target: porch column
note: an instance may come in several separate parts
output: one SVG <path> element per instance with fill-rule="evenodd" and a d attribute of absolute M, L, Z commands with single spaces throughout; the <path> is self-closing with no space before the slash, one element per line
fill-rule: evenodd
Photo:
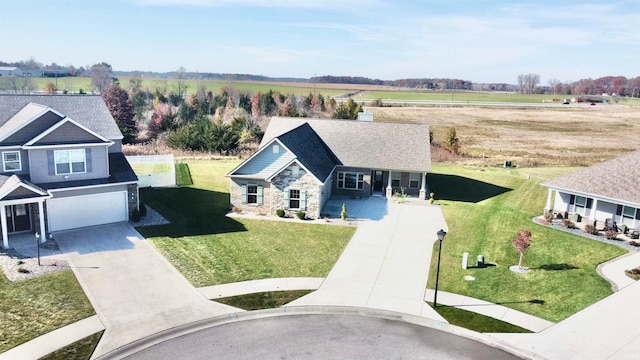
<path fill-rule="evenodd" d="M 596 212 L 598 204 L 598 199 L 596 198 L 593 199 L 592 208 L 590 209 L 591 213 L 590 219 L 595 221 L 596 220 Z"/>
<path fill-rule="evenodd" d="M 391 180 L 391 171 L 389 171 L 388 174 L 388 184 L 386 188 L 386 198 L 390 199 L 392 196 L 393 195 L 392 191 Z"/>
<path fill-rule="evenodd" d="M 427 172 L 423 173 L 421 186 L 419 194 L 419 200 L 426 200 L 426 178 Z"/>
<path fill-rule="evenodd" d="M 8 232 L 6 220 L 6 208 L 4 205 L 0 205 L 0 215 L 1 219 L 0 220 L 2 228 L 2 232 L 3 246 L 5 249 L 9 247 L 8 240 Z"/>
<path fill-rule="evenodd" d="M 43 201 L 38 201 L 39 218 L 40 226 L 40 235 L 41 233 L 40 239 L 40 243 L 42 243 L 46 242 L 47 238 L 45 223 L 44 214 L 44 210 Z"/>
<path fill-rule="evenodd" d="M 550 188 L 549 187 L 548 192 L 547 201 L 544 210 L 545 215 L 553 210 L 551 206 L 552 194 L 553 190 Z"/>

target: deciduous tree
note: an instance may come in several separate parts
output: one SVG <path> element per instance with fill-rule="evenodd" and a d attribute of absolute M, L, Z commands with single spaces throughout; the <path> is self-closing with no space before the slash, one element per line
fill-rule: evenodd
<path fill-rule="evenodd" d="M 529 249 L 530 245 L 532 234 L 529 230 L 523 228 L 517 233 L 517 238 L 512 240 L 512 244 L 514 247 L 520 254 L 518 265 L 521 269 L 522 268 L 524 257 L 524 253 Z"/>
<path fill-rule="evenodd" d="M 135 137 L 136 130 L 134 118 L 136 114 L 134 107 L 130 99 L 128 92 L 116 85 L 111 85 L 103 94 L 102 96 L 110 112 L 124 136 L 123 143 L 130 143 Z"/>
<path fill-rule="evenodd" d="M 112 85 L 113 79 L 113 74 L 111 65 L 105 62 L 103 62 L 98 64 L 94 64 L 91 68 L 91 85 L 94 89 L 102 94 Z"/>

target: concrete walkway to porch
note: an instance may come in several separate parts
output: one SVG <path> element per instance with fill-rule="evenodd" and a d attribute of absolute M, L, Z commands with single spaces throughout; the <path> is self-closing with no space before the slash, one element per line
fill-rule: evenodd
<path fill-rule="evenodd" d="M 401 204 L 392 199 L 377 197 L 371 197 L 364 199 L 332 199 L 325 206 L 324 213 L 330 213 L 334 218 L 335 211 L 339 212 L 345 202 L 347 209 L 347 218 L 358 220 L 358 229 L 324 282 L 318 290 L 292 302 L 286 306 L 327 305 L 363 307 L 400 312 L 446 322 L 439 314 L 424 302 L 424 297 L 434 243 L 437 239 L 436 232 L 441 229 L 448 230 L 440 207 L 415 199 L 409 199 Z"/>

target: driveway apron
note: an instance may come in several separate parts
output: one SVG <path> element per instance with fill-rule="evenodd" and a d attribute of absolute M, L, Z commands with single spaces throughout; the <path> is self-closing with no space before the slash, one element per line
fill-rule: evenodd
<path fill-rule="evenodd" d="M 207 300 L 160 254 L 132 227 L 126 223 L 116 224 L 56 233 L 55 237 L 57 242 L 106 329 L 93 357 L 97 357 L 128 343 L 170 328 L 206 318 L 241 311 L 241 310 Z"/>
<path fill-rule="evenodd" d="M 366 200 L 346 201 L 349 217 L 356 217 L 359 222 L 357 230 L 350 242 L 324 282 L 318 290 L 287 305 L 326 305 L 363 307 L 394 311 L 446 321 L 424 302 L 426 283 L 428 278 L 433 246 L 437 238 L 436 232 L 441 229 L 447 230 L 446 223 L 439 206 L 415 199 L 399 204 L 392 200 L 372 197 Z"/>

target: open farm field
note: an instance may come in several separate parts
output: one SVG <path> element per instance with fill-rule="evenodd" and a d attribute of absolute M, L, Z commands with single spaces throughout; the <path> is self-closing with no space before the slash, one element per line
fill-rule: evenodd
<path fill-rule="evenodd" d="M 565 165 L 570 166 L 585 166 L 604 161 L 631 151 L 640 150 L 640 142 L 637 137 L 640 132 L 640 109 L 635 107 L 622 107 L 605 105 L 572 108 L 552 107 L 545 108 L 521 107 L 369 107 L 368 111 L 373 112 L 375 121 L 397 121 L 429 124 L 434 131 L 434 143 L 443 143 L 450 127 L 455 127 L 459 138 L 463 155 L 453 160 L 458 162 L 476 165 L 496 166 L 501 164 L 506 160 L 512 160 L 516 166 Z M 434 162 L 439 160 L 434 152 Z"/>

